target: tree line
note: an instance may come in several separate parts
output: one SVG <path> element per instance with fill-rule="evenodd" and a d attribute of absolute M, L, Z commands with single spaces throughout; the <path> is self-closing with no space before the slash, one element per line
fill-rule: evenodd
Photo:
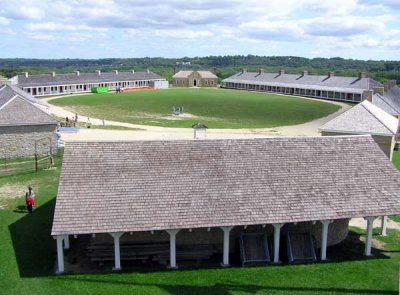
<path fill-rule="evenodd" d="M 306 69 L 312 74 L 325 74 L 329 71 L 335 71 L 338 76 L 356 76 L 360 70 L 367 72 L 369 76 L 379 81 L 383 82 L 388 79 L 395 79 L 400 81 L 400 61 L 370 60 L 366 60 L 346 59 L 338 57 L 330 58 L 308 58 L 292 56 L 268 56 L 246 55 L 237 55 L 235 56 L 217 56 L 195 57 L 169 58 L 156 57 L 152 58 L 147 57 L 143 58 L 115 58 L 93 59 L 36 59 L 6 58 L 0 59 L 0 74 L 6 77 L 10 77 L 23 72 L 28 72 L 32 74 L 45 74 L 50 72 L 63 73 L 72 72 L 76 70 L 83 72 L 93 72 L 99 69 L 103 71 L 110 71 L 115 69 L 122 70 L 130 70 L 143 71 L 148 69 L 170 80 L 174 72 L 184 69 L 203 70 L 212 70 L 221 80 L 239 71 L 243 68 L 247 68 L 250 71 L 256 71 L 261 68 L 268 72 L 276 72 L 281 69 L 285 70 L 289 73 L 299 73 Z M 190 65 L 183 64 L 180 62 L 190 62 Z"/>

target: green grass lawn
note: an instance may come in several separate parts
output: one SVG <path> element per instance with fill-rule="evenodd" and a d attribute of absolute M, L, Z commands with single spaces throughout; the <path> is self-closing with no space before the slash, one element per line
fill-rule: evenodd
<path fill-rule="evenodd" d="M 359 243 L 359 249 L 343 250 L 344 245 L 327 248 L 330 262 L 299 265 L 286 265 L 242 268 L 240 267 L 168 271 L 107 273 L 55 276 L 56 245 L 50 234 L 60 169 L 59 169 L 0 178 L 0 197 L 8 196 L 5 209 L 0 209 L 0 294 L 152 294 L 323 294 L 398 294 L 398 282 L 400 255 L 400 233 L 390 229 L 387 237 L 374 236 L 383 243 L 384 249 L 373 249 L 374 257 L 366 259 L 361 255 L 363 243 Z M 25 213 L 23 193 L 28 185 L 32 185 L 37 196 L 37 209 L 31 217 Z M 363 230 L 352 228 L 352 236 L 365 235 Z M 375 230 L 376 235 L 380 230 Z"/>
<path fill-rule="evenodd" d="M 141 91 L 122 93 L 114 93 L 72 96 L 68 96 L 51 101 L 51 103 L 60 106 L 67 107 L 72 111 L 90 117 L 137 124 L 171 127 L 190 127 L 197 122 L 201 122 L 212 128 L 261 128 L 294 125 L 303 123 L 326 116 L 338 110 L 339 106 L 322 101 L 307 100 L 303 98 L 264 93 L 216 89 L 172 89 L 152 91 Z M 171 116 L 173 106 L 183 106 L 187 114 L 178 118 Z"/>

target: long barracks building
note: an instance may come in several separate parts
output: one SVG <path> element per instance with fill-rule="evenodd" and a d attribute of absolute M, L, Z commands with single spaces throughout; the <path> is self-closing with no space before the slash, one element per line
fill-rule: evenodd
<path fill-rule="evenodd" d="M 128 88 L 146 88 L 150 87 L 159 88 L 168 88 L 168 83 L 166 79 L 150 71 L 142 72 L 120 72 L 116 70 L 112 72 L 102 72 L 99 70 L 95 73 L 82 73 L 78 71 L 74 73 L 62 74 L 50 73 L 52 74 L 30 75 L 26 73 L 12 77 L 9 81 L 14 85 L 20 88 L 26 92 L 34 96 L 43 96 L 65 94 L 90 92 L 92 87 L 107 87 L 112 90 L 114 90 L 119 87 Z"/>
<path fill-rule="evenodd" d="M 383 94 L 386 86 L 368 77 L 364 72 L 360 72 L 358 77 L 343 77 L 335 76 L 335 72 L 330 72 L 326 75 L 310 75 L 307 70 L 300 74 L 286 74 L 284 70 L 279 71 L 279 73 L 265 73 L 262 69 L 258 72 L 248 72 L 244 70 L 222 81 L 221 87 L 225 88 L 255 91 L 261 91 L 279 93 L 290 95 L 294 95 L 349 102 L 360 102 L 366 99 L 371 100 L 373 95 L 377 93 Z"/>

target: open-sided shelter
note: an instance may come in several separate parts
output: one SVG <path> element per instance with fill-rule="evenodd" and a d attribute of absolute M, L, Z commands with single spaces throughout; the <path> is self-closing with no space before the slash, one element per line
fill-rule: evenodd
<path fill-rule="evenodd" d="M 102 235 L 112 236 L 114 244 L 113 254 L 116 270 L 121 268 L 120 241 L 125 239 L 165 241 L 169 243 L 168 260 L 171 268 L 177 267 L 177 244 L 183 243 L 188 244 L 221 242 L 222 263 L 228 266 L 233 239 L 250 228 L 273 233 L 273 262 L 280 262 L 279 244 L 281 231 L 288 231 L 301 224 L 316 235 L 321 261 L 326 259 L 327 246 L 340 242 L 347 236 L 348 218 L 363 217 L 368 221 L 365 255 L 371 255 L 372 223 L 377 216 L 400 214 L 400 174 L 370 136 L 337 136 L 333 137 L 252 139 L 234 140 L 102 142 L 76 142 L 66 144 L 51 233 L 57 241 L 58 271 L 64 272 L 63 242 L 68 248 L 70 235 Z"/>

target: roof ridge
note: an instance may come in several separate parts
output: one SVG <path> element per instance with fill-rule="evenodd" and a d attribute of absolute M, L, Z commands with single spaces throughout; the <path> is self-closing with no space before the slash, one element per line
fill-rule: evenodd
<path fill-rule="evenodd" d="M 369 105 L 367 108 L 367 105 L 362 103 L 361 103 L 363 108 L 366 110 L 378 121 L 388 130 L 391 132 L 389 133 L 395 134 L 396 132 L 393 133 L 393 132 L 387 124 L 379 118 L 377 114 L 374 113 L 374 110 L 371 110 Z M 366 101 L 374 107 L 377 108 L 386 114 L 390 116 L 392 116 L 391 115 L 382 110 L 378 107 L 374 105 L 368 101 Z"/>
<path fill-rule="evenodd" d="M 378 95 L 382 100 L 383 101 L 388 105 L 394 110 L 398 112 L 400 112 L 400 109 L 399 109 L 394 105 L 390 103 L 385 99 L 388 98 L 384 95 L 382 95 L 378 93 L 375 95 Z"/>
<path fill-rule="evenodd" d="M 361 103 L 363 102 L 359 103 L 350 108 L 339 114 L 337 116 L 326 122 L 321 126 L 317 129 L 320 129 L 321 130 L 324 126 L 340 117 L 341 116 L 345 114 L 354 108 L 360 105 L 361 104 L 363 104 Z"/>

